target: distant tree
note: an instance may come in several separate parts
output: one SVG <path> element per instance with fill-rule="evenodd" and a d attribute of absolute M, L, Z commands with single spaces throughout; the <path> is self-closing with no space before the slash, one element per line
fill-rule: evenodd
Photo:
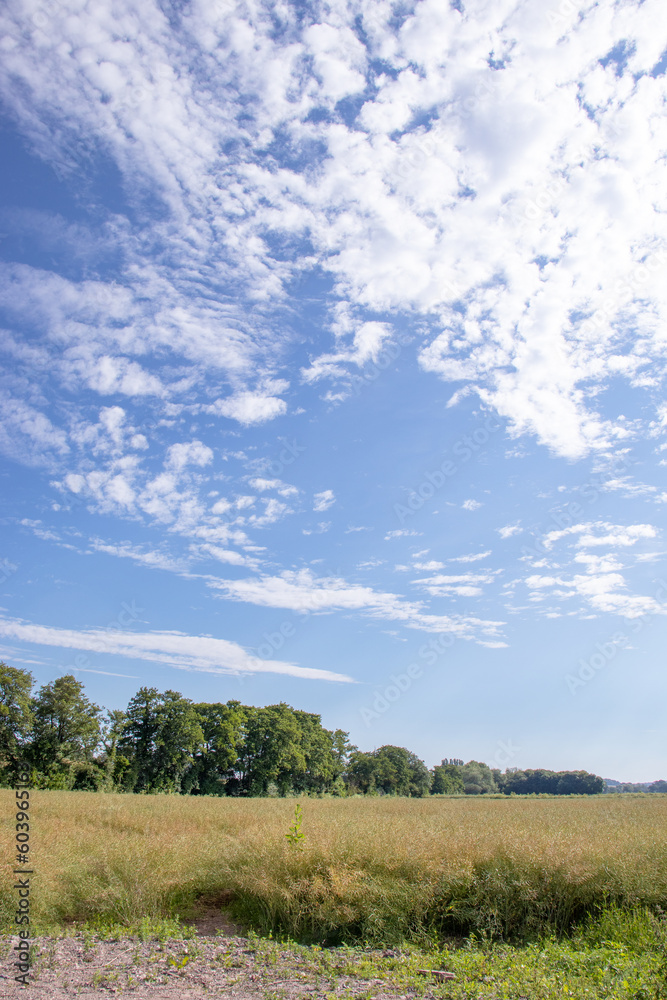
<path fill-rule="evenodd" d="M 504 792 L 507 778 L 507 772 L 503 773 L 500 769 L 492 768 L 491 771 L 496 788 L 498 792 Z"/>
<path fill-rule="evenodd" d="M 459 768 L 464 788 L 465 794 L 485 794 L 498 791 L 491 770 L 487 764 L 473 760 L 468 762 Z"/>
<path fill-rule="evenodd" d="M 347 781 L 349 790 L 353 793 L 376 794 L 376 780 L 377 762 L 373 754 L 355 749 L 350 756 L 347 771 Z"/>
<path fill-rule="evenodd" d="M 432 770 L 432 775 L 431 794 L 462 794 L 464 791 L 464 785 L 461 773 L 461 767 L 454 765 L 436 765 Z"/>
<path fill-rule="evenodd" d="M 559 779 L 557 789 L 557 794 L 598 794 L 604 792 L 604 782 L 602 778 L 591 773 L 582 770 L 574 772 L 559 772 Z"/>
<path fill-rule="evenodd" d="M 34 682 L 32 674 L 25 670 L 8 666 L 5 662 L 0 662 L 0 783 L 12 784 L 15 779 L 18 766 L 24 757 L 33 727 L 33 713 L 31 699 L 31 693 Z"/>
<path fill-rule="evenodd" d="M 350 743 L 349 734 L 341 729 L 336 729 L 332 735 L 332 751 L 337 761 L 336 768 L 337 775 L 335 779 L 331 790 L 334 794 L 341 795 L 347 794 L 348 788 L 348 769 L 351 758 L 358 748 Z"/>
<path fill-rule="evenodd" d="M 605 785 L 603 779 L 584 771 L 567 771 L 555 772 L 543 769 L 532 769 L 520 770 L 514 769 L 511 773 L 507 772 L 504 776 L 502 791 L 506 794 L 550 794 L 554 795 L 575 794 L 596 794 L 605 790 Z"/>
<path fill-rule="evenodd" d="M 357 751 L 352 754 L 348 771 L 350 785 L 352 789 L 367 793 L 377 793 L 418 797 L 429 793 L 431 782 L 431 775 L 423 761 L 405 748 L 386 745 L 367 754 Z"/>
<path fill-rule="evenodd" d="M 515 769 L 512 773 L 504 775 L 503 791 L 507 794 L 558 794 L 559 775 L 554 772 L 541 769 L 531 769 L 521 770 Z"/>
<path fill-rule="evenodd" d="M 142 687 L 129 703 L 122 734 L 117 744 L 119 753 L 129 761 L 123 781 L 128 790 L 139 792 L 177 792 L 189 790 L 186 776 L 193 767 L 196 753 L 205 739 L 194 705 L 178 692 L 169 690 L 161 694 L 154 688 Z"/>
<path fill-rule="evenodd" d="M 667 780 L 660 779 L 651 783 L 648 788 L 648 792 L 667 793 Z"/>
<path fill-rule="evenodd" d="M 83 684 L 72 675 L 65 675 L 40 688 L 31 705 L 34 717 L 33 738 L 29 751 L 31 761 L 40 776 L 38 783 L 50 788 L 97 787 L 95 753 L 100 741 L 100 708 L 89 701 L 83 693 Z M 80 782 L 77 786 L 77 774 Z"/>

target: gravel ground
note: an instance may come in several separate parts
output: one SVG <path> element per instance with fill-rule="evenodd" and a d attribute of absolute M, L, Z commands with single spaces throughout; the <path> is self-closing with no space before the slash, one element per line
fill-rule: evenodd
<path fill-rule="evenodd" d="M 315 1000 L 326 997 L 408 1000 L 416 994 L 404 992 L 384 974 L 382 979 L 369 979 L 369 954 L 364 955 L 364 975 L 355 975 L 354 963 L 346 952 L 316 949 L 282 951 L 280 944 L 235 936 L 222 936 L 219 931 L 215 937 L 203 936 L 181 940 L 106 940 L 80 935 L 57 939 L 39 938 L 34 944 L 29 987 L 14 981 L 14 939 L 2 938 L 0 954 L 0 994 L 8 1000 L 17 997 L 48 1000 L 67 1000 L 74 996 L 82 1000 L 117 993 L 128 994 L 137 1000 L 182 1000 L 217 997 L 250 1000 L 261 997 L 267 1000 Z M 380 951 L 377 957 L 393 953 Z"/>

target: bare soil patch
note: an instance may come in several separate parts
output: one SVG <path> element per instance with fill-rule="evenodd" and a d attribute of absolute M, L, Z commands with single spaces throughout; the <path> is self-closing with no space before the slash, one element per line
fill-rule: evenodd
<path fill-rule="evenodd" d="M 217 934 L 213 937 L 203 934 L 195 938 L 163 941 L 103 940 L 80 935 L 57 939 L 44 938 L 36 940 L 29 987 L 16 983 L 13 947 L 17 939 L 2 938 L 0 994 L 7 1000 L 42 998 L 46 1000 L 68 1000 L 72 997 L 88 1000 L 114 994 L 126 994 L 137 1000 L 199 1000 L 203 998 L 223 997 L 232 1000 L 255 1000 L 260 997 L 269 1000 L 313 1000 L 335 996 L 381 1000 L 411 997 L 384 980 L 355 977 L 343 963 L 338 969 L 323 970 L 320 964 L 274 945 L 270 950 L 254 948 L 247 938 Z M 203 913 L 196 920 L 198 928 L 211 929 L 220 922 L 220 910 L 216 915 Z"/>

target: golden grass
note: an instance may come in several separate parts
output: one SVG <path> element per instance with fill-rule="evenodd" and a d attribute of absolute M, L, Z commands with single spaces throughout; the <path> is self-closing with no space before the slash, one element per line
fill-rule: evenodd
<path fill-rule="evenodd" d="M 419 934 L 477 930 L 507 936 L 566 929 L 575 921 L 613 901 L 624 906 L 645 905 L 667 907 L 667 795 L 540 798 L 303 799 L 304 850 L 293 847 L 284 839 L 293 818 L 295 800 L 145 796 L 42 791 L 31 794 L 31 841 L 34 875 L 33 918 L 41 925 L 72 920 L 103 920 L 130 923 L 141 918 L 184 914 L 198 897 L 231 895 L 235 914 L 261 930 L 283 931 L 297 938 L 395 940 Z M 0 790 L 0 824 L 4 863 L 0 885 L 0 915 L 5 926 L 12 920 L 15 901 L 12 889 L 13 791 Z"/>

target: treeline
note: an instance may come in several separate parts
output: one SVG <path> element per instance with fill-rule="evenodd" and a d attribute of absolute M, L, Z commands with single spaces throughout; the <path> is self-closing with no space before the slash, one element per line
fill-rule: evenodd
<path fill-rule="evenodd" d="M 348 732 L 323 728 L 320 715 L 293 709 L 285 703 L 259 708 L 231 700 L 225 703 L 194 703 L 177 692 L 141 687 L 125 710 L 104 711 L 85 697 L 82 683 L 67 674 L 33 692 L 34 680 L 30 672 L 0 663 L 0 783 L 11 786 L 20 763 L 31 766 L 33 788 L 244 796 L 385 794 L 421 797 L 430 794 L 596 794 L 604 790 L 603 779 L 584 771 L 556 773 L 542 770 L 492 770 L 484 762 L 444 763 L 429 770 L 423 761 L 403 747 L 387 746 L 365 753 L 350 743 Z"/>
<path fill-rule="evenodd" d="M 661 779 L 650 783 L 640 783 L 622 782 L 606 779 L 604 791 L 607 793 L 643 793 L 648 792 L 667 793 L 667 781 Z"/>

